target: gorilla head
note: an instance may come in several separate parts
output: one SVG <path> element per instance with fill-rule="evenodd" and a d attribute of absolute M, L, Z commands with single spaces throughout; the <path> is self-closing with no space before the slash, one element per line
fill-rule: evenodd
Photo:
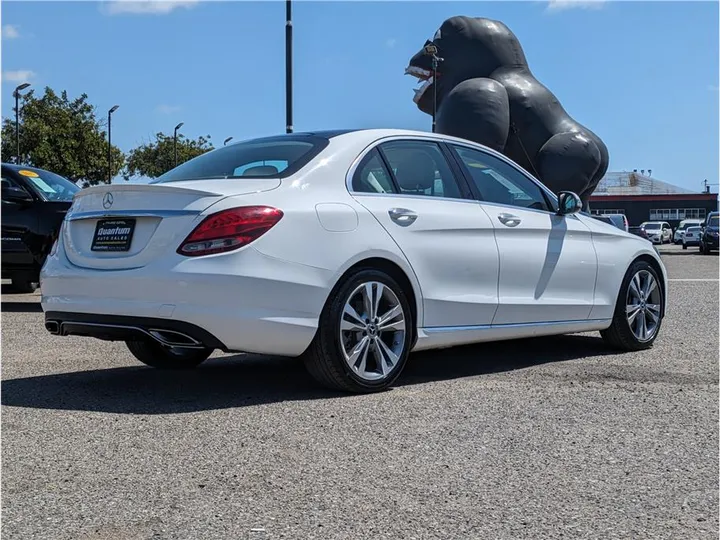
<path fill-rule="evenodd" d="M 526 58 L 518 39 L 504 23 L 495 20 L 455 16 L 444 21 L 433 37 L 432 41 L 427 41 L 421 50 L 412 57 L 405 72 L 421 80 L 421 85 L 415 91 L 414 101 L 421 111 L 431 115 L 433 108 L 433 86 L 437 84 L 437 106 L 439 107 L 444 96 L 462 81 L 474 78 L 487 77 L 499 68 L 508 67 L 527 67 Z M 432 57 L 425 48 L 432 43 L 437 47 L 437 56 L 442 59 L 437 65 L 437 81 L 433 79 Z"/>

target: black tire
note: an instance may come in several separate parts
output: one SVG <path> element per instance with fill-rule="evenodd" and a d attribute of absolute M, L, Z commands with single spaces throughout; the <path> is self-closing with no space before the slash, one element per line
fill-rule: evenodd
<path fill-rule="evenodd" d="M 415 324 L 407 297 L 403 290 L 394 279 L 384 272 L 373 269 L 358 269 L 337 284 L 329 296 L 320 317 L 318 330 L 313 341 L 308 349 L 303 355 L 303 361 L 308 372 L 320 385 L 332 389 L 356 393 L 366 393 L 377 392 L 387 389 L 397 380 L 406 364 L 412 342 Z M 384 378 L 374 381 L 367 380 L 352 371 L 346 362 L 340 338 L 340 325 L 345 304 L 357 287 L 368 282 L 379 282 L 388 287 L 399 301 L 405 323 L 404 339 L 402 352 L 394 366 Z"/>
<path fill-rule="evenodd" d="M 601 331 L 601 335 L 604 341 L 613 348 L 625 351 L 638 351 L 651 348 L 660 332 L 662 324 L 662 307 L 656 330 L 649 340 L 641 341 L 634 334 L 626 317 L 628 291 L 630 287 L 630 282 L 637 273 L 644 270 L 650 273 L 656 281 L 661 307 L 664 303 L 664 292 L 661 285 L 662 281 L 654 267 L 644 260 L 634 262 L 627 271 L 620 288 L 614 312 L 611 326 L 605 330 Z"/>
<path fill-rule="evenodd" d="M 33 293 L 37 290 L 38 284 L 29 280 L 20 278 L 12 278 L 12 288 L 13 292 L 24 294 L 28 294 Z"/>
<path fill-rule="evenodd" d="M 158 343 L 149 341 L 127 341 L 126 344 L 131 353 L 140 361 L 148 366 L 160 369 L 185 370 L 195 368 L 203 362 L 212 354 L 213 350 L 208 348 L 198 349 L 184 349 L 180 348 L 172 349 L 163 346 Z"/>

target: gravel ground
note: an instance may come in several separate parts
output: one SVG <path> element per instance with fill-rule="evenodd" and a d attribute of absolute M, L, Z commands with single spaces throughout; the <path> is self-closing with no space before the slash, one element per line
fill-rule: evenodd
<path fill-rule="evenodd" d="M 64 540 L 343 538 L 532 539 L 570 538 L 665 539 L 718 538 L 718 258 L 673 246 L 661 247 L 671 277 L 670 312 L 653 350 L 636 354 L 610 355 L 595 333 L 470 347 L 414 355 L 396 389 L 375 396 L 342 396 L 317 389 L 294 360 L 220 355 L 191 374 L 160 373 L 138 365 L 122 345 L 52 336 L 43 329 L 37 295 L 3 295 L 2 334 L 2 538 Z"/>

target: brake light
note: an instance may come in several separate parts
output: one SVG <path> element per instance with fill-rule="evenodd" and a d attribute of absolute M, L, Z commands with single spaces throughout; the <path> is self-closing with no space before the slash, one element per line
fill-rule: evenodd
<path fill-rule="evenodd" d="M 283 212 L 275 208 L 263 206 L 250 206 L 233 208 L 221 211 L 206 217 L 188 236 L 177 249 L 177 253 L 187 256 L 199 256 L 231 251 L 247 245 L 256 240 L 274 226 L 283 216 Z"/>

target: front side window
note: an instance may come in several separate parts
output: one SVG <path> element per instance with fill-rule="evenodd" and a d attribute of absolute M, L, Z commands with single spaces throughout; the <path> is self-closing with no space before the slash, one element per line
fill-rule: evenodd
<path fill-rule="evenodd" d="M 411 195 L 419 195 L 459 199 L 463 198 L 457 181 L 439 145 L 433 142 L 423 141 L 391 141 L 379 145 L 394 176 L 400 194 Z"/>
<path fill-rule="evenodd" d="M 483 201 L 531 209 L 551 211 L 540 187 L 524 175 L 505 162 L 487 153 L 465 147 L 452 145 L 467 169 Z"/>
<path fill-rule="evenodd" d="M 161 175 L 151 183 L 162 183 L 206 179 L 277 178 L 286 177 L 298 171 L 328 145 L 327 139 L 316 137 L 295 137 L 273 137 L 262 139 L 255 139 L 216 149 L 196 157 Z"/>
<path fill-rule="evenodd" d="M 711 217 L 708 219 L 706 227 L 718 228 L 719 222 L 719 216 L 716 215 Z"/>

